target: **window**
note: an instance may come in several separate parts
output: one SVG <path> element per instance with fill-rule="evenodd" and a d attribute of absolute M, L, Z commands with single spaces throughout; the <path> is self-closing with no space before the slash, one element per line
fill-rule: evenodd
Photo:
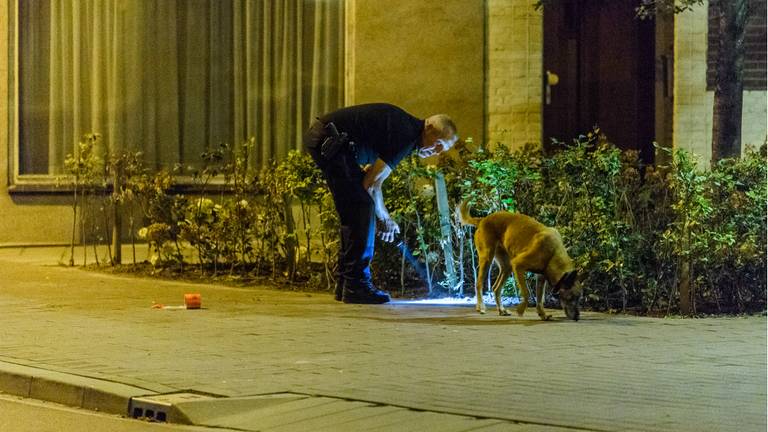
<path fill-rule="evenodd" d="M 22 0 L 15 3 L 17 59 L 16 63 L 18 118 L 14 122 L 18 130 L 17 173 L 21 176 L 63 174 L 65 155 L 73 153 L 82 135 L 93 131 L 102 135 L 100 153 L 143 150 L 147 163 L 156 167 L 196 163 L 204 150 L 222 143 L 238 144 L 251 137 L 256 137 L 255 164 L 283 157 L 290 149 L 299 148 L 303 131 L 313 117 L 343 104 L 343 1 L 308 0 Z"/>
<path fill-rule="evenodd" d="M 744 75 L 743 80 L 744 90 L 766 90 L 767 86 L 766 77 L 768 70 L 766 66 L 766 40 L 767 36 L 766 29 L 766 0 L 749 0 L 750 15 L 747 21 L 745 31 Z M 707 63 L 707 90 L 714 90 L 716 77 L 719 42 L 719 28 L 718 21 L 719 13 L 718 0 L 709 0 L 709 13 Z"/>

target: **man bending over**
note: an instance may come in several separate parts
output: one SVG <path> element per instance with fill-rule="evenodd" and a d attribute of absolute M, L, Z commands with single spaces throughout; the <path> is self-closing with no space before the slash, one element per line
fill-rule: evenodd
<path fill-rule="evenodd" d="M 377 218 L 379 222 L 379 238 L 390 243 L 400 231 L 398 224 L 391 218 L 384 204 L 382 185 L 399 162 L 415 150 L 422 159 L 450 149 L 458 139 L 456 126 L 448 116 L 443 114 L 434 115 L 422 120 L 391 104 L 377 103 L 346 107 L 323 115 L 311 125 L 304 138 L 304 146 L 323 173 L 333 196 L 341 227 L 340 231 L 339 276 L 334 297 L 347 303 L 379 304 L 388 302 L 390 298 L 386 292 L 376 289 L 371 280 L 370 263 L 373 257 Z"/>

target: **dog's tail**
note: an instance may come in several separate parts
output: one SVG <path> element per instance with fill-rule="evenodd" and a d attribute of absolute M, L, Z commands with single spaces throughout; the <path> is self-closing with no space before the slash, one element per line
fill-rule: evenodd
<path fill-rule="evenodd" d="M 468 225 L 477 226 L 483 218 L 477 217 L 472 217 L 469 211 L 469 207 L 466 201 L 464 199 L 460 204 L 457 209 L 457 214 L 460 222 L 464 225 Z"/>

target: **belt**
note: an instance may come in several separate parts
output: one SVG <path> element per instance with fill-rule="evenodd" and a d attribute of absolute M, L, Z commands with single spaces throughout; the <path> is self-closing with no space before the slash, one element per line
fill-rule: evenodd
<path fill-rule="evenodd" d="M 345 148 L 349 148 L 356 157 L 357 155 L 356 147 L 355 143 L 351 140 L 346 132 L 340 132 L 333 122 L 324 123 L 317 119 L 327 132 L 327 136 L 323 141 L 321 145 L 321 156 L 327 160 L 334 158 L 339 152 Z"/>

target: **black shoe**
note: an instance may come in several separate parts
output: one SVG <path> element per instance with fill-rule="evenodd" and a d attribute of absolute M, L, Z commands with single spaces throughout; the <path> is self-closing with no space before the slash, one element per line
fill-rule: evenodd
<path fill-rule="evenodd" d="M 389 294 L 383 291 L 377 289 L 369 282 L 352 283 L 348 282 L 344 284 L 342 299 L 344 303 L 351 304 L 380 304 L 389 302 L 390 298 Z"/>
<path fill-rule="evenodd" d="M 336 282 L 336 286 L 334 292 L 334 299 L 337 301 L 342 301 L 343 297 L 343 278 L 339 277 Z"/>

